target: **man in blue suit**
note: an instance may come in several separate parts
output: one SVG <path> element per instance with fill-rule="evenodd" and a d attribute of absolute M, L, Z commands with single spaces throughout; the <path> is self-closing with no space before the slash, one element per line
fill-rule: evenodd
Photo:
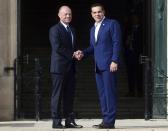
<path fill-rule="evenodd" d="M 79 60 L 83 58 L 81 57 L 86 57 L 89 55 L 94 55 L 95 64 L 96 80 L 99 97 L 103 119 L 101 124 L 93 126 L 96 128 L 102 129 L 107 128 L 115 128 L 116 111 L 117 103 L 117 78 L 116 73 L 118 69 L 119 58 L 121 37 L 120 34 L 120 27 L 117 21 L 105 18 L 105 12 L 104 8 L 100 3 L 99 5 L 98 3 L 91 6 L 91 14 L 95 22 L 94 26 L 91 28 L 90 35 L 90 46 L 86 49 L 82 51 L 79 50 L 74 53 L 74 57 Z"/>
<path fill-rule="evenodd" d="M 52 128 L 57 128 L 65 128 L 64 127 L 61 122 L 62 121 L 61 110 L 61 103 L 63 100 L 63 113 L 65 117 L 65 127 L 68 128 L 81 128 L 82 126 L 76 124 L 74 120 L 73 108 L 73 104 L 75 88 L 75 61 L 72 56 L 73 56 L 73 52 L 75 51 L 75 43 L 76 39 L 75 35 L 74 28 L 70 26 L 70 23 L 72 18 L 72 14 L 71 9 L 67 6 L 61 6 L 58 14 L 60 21 L 59 23 L 51 27 L 49 33 L 49 37 L 52 49 L 51 52 L 51 64 L 50 69 L 52 80 L 52 88 L 51 107 L 51 111 L 53 122 Z"/>

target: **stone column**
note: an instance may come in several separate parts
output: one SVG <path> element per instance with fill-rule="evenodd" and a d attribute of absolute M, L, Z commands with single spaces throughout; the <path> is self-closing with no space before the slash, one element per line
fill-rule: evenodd
<path fill-rule="evenodd" d="M 166 38 L 167 40 L 167 77 L 168 75 L 168 33 Z M 167 79 L 167 120 L 168 118 L 168 77 Z M 167 33 L 168 31 L 168 5 L 167 0 L 166 1 L 166 3 L 167 7 L 166 5 L 167 15 Z"/>
<path fill-rule="evenodd" d="M 14 116 L 14 82 L 13 71 L 11 71 L 5 72 L 4 68 L 7 67 L 13 67 L 13 62 L 17 55 L 17 0 L 0 0 L 0 121 L 9 120 L 13 120 Z"/>

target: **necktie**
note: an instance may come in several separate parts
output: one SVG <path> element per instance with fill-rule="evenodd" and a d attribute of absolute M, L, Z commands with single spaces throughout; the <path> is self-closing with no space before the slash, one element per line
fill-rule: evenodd
<path fill-rule="evenodd" d="M 71 43 L 72 41 L 72 37 L 71 30 L 69 26 L 67 26 L 67 29 L 66 27 L 68 34 L 68 35 L 70 39 Z"/>

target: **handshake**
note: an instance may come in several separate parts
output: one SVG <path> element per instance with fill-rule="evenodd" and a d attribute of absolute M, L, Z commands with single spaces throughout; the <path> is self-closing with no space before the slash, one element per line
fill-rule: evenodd
<path fill-rule="evenodd" d="M 81 60 L 84 56 L 83 52 L 81 50 L 77 50 L 77 51 L 73 53 L 73 58 L 78 59 L 76 60 Z"/>

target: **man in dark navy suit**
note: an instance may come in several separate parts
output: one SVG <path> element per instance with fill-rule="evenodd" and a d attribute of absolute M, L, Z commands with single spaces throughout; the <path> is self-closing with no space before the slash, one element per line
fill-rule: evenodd
<path fill-rule="evenodd" d="M 74 53 L 75 58 L 79 60 L 83 57 L 87 57 L 89 55 L 94 55 L 95 64 L 96 80 L 99 97 L 103 119 L 101 124 L 93 126 L 96 128 L 102 129 L 107 128 L 114 128 L 116 116 L 117 98 L 117 78 L 116 73 L 118 69 L 119 60 L 120 46 L 121 37 L 120 34 L 120 28 L 119 23 L 115 20 L 105 18 L 105 12 L 104 7 L 100 4 L 95 4 L 91 6 L 91 14 L 95 22 L 94 26 L 91 28 L 90 35 L 90 46 L 86 49 L 82 51 L 79 50 Z"/>
<path fill-rule="evenodd" d="M 64 128 L 64 127 L 61 122 L 62 122 L 61 109 L 61 103 L 63 100 L 63 113 L 65 117 L 65 127 L 68 128 L 81 128 L 82 126 L 76 124 L 74 120 L 73 105 L 75 89 L 75 62 L 73 58 L 73 53 L 75 50 L 75 39 L 76 41 L 74 29 L 69 25 L 72 19 L 72 14 L 71 9 L 67 6 L 61 6 L 59 10 L 58 15 L 60 19 L 59 23 L 51 27 L 49 33 L 49 37 L 52 49 L 51 54 L 51 64 L 50 69 L 52 80 L 52 88 L 51 107 L 51 111 L 52 115 L 53 123 L 52 127 L 55 128 Z"/>

